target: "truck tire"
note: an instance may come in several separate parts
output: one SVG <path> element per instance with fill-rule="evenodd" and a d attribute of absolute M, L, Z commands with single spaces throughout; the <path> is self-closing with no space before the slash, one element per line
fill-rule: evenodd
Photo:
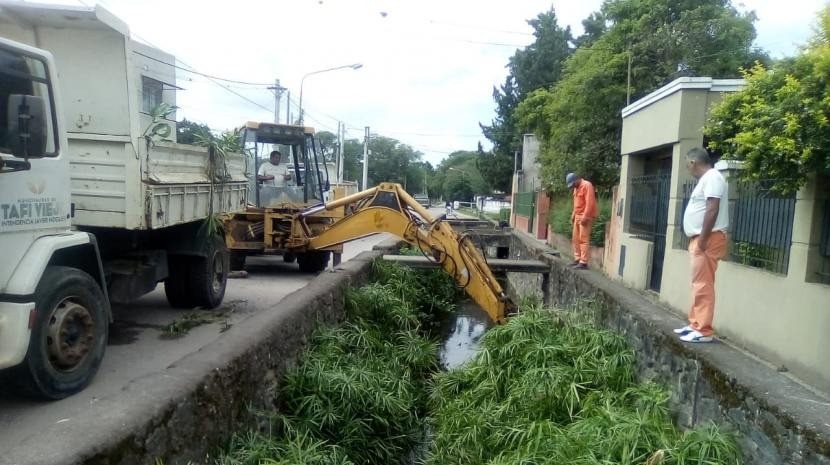
<path fill-rule="evenodd" d="M 329 260 L 330 252 L 326 251 L 314 251 L 297 254 L 297 261 L 301 272 L 310 273 L 317 273 L 323 271 L 328 264 Z"/>
<path fill-rule="evenodd" d="M 224 241 L 219 238 L 215 238 L 205 242 L 206 257 L 192 257 L 190 265 L 190 270 L 188 276 L 188 289 L 189 297 L 195 305 L 208 309 L 214 308 L 220 305 L 224 297 L 229 270 L 230 256 Z"/>
<path fill-rule="evenodd" d="M 192 308 L 196 306 L 190 298 L 188 294 L 188 278 L 190 270 L 190 257 L 169 255 L 168 258 L 168 277 L 164 280 L 165 293 L 167 300 L 171 307 L 176 308 Z"/>
<path fill-rule="evenodd" d="M 230 271 L 239 271 L 244 270 L 246 259 L 246 254 L 239 252 L 233 251 L 235 252 L 230 252 L 229 263 Z"/>
<path fill-rule="evenodd" d="M 12 384 L 20 394 L 54 400 L 63 398 L 83 390 L 93 379 L 99 368 L 105 352 L 108 333 L 108 316 L 105 297 L 98 283 L 88 274 L 75 268 L 60 266 L 49 266 L 45 271 L 36 289 L 35 295 L 36 307 L 35 320 L 26 357 L 20 365 L 10 370 Z"/>

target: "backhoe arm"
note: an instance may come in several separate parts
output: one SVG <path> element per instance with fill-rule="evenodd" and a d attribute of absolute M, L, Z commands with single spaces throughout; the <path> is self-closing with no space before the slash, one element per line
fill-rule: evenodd
<path fill-rule="evenodd" d="M 300 214 L 292 227 L 292 234 L 297 242 L 304 242 L 307 250 L 321 249 L 381 232 L 391 233 L 423 251 L 425 255 L 433 259 L 463 287 L 468 295 L 497 323 L 503 323 L 511 305 L 482 255 L 467 235 L 457 233 L 445 222 L 435 218 L 397 183 L 383 183 L 376 187 L 360 192 L 320 207 L 310 209 Z M 321 211 L 350 206 L 354 208 L 353 212 L 313 235 L 303 219 Z"/>

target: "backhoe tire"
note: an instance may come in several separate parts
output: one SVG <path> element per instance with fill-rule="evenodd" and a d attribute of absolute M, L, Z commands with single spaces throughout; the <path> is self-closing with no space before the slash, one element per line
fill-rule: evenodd
<path fill-rule="evenodd" d="M 192 308 L 198 306 L 191 297 L 189 293 L 188 284 L 191 266 L 192 258 L 186 256 L 168 255 L 168 276 L 164 282 L 165 294 L 171 307 L 176 308 Z"/>
<path fill-rule="evenodd" d="M 83 390 L 93 379 L 99 368 L 106 349 L 109 322 L 106 300 L 98 282 L 88 274 L 75 268 L 60 266 L 48 266 L 35 290 L 36 314 L 26 357 L 23 362 L 6 373 L 13 389 L 23 395 L 52 400 L 61 399 Z"/>
<path fill-rule="evenodd" d="M 297 260 L 297 256 L 295 253 L 291 252 L 286 252 L 282 255 L 284 263 L 292 263 L 296 261 Z"/>
<path fill-rule="evenodd" d="M 190 297 L 197 306 L 208 309 L 214 308 L 220 305 L 224 297 L 229 270 L 230 257 L 224 241 L 219 238 L 214 238 L 205 242 L 206 257 L 193 257 L 190 265 L 191 269 L 188 278 L 188 289 Z"/>
<path fill-rule="evenodd" d="M 239 271 L 244 270 L 246 259 L 247 257 L 245 253 L 233 251 L 235 252 L 230 252 L 230 271 Z"/>
<path fill-rule="evenodd" d="M 308 273 L 318 273 L 324 270 L 328 264 L 329 260 L 330 252 L 326 251 L 314 251 L 297 254 L 297 261 L 301 272 Z"/>

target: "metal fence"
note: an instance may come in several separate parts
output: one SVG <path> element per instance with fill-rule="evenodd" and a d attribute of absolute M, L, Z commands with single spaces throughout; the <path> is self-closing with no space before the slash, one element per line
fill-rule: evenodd
<path fill-rule="evenodd" d="M 821 271 L 819 272 L 820 282 L 826 284 L 830 284 L 830 200 L 826 200 L 824 208 L 823 219 L 822 233 L 820 245 L 820 254 L 823 260 Z"/>
<path fill-rule="evenodd" d="M 630 198 L 629 232 L 637 237 L 647 240 L 653 240 L 655 235 L 665 231 L 667 222 L 668 200 L 668 191 L 670 184 L 670 173 L 660 173 L 662 174 L 646 175 L 632 177 L 629 182 Z"/>
<path fill-rule="evenodd" d="M 734 262 L 786 275 L 788 269 L 795 205 L 795 195 L 782 196 L 771 191 L 772 180 L 758 182 L 747 182 L 739 181 L 737 185 L 737 199 L 729 206 L 732 210 L 729 229 L 731 243 L 728 259 Z M 683 232 L 682 227 L 684 213 L 697 181 L 689 181 L 683 185 L 683 206 L 677 213 L 677 223 L 680 227 L 678 234 L 679 238 L 676 242 L 676 248 L 687 249 L 690 241 Z"/>
<path fill-rule="evenodd" d="M 519 192 L 515 194 L 515 203 L 514 212 L 515 214 L 527 217 L 533 217 L 537 192 Z"/>
<path fill-rule="evenodd" d="M 796 199 L 794 195 L 779 195 L 770 190 L 772 180 L 759 182 L 739 182 L 737 186 L 738 197 L 734 204 L 734 212 L 733 223 L 730 228 L 732 242 L 730 252 L 730 259 L 735 262 L 781 274 L 786 274 L 788 270 Z"/>

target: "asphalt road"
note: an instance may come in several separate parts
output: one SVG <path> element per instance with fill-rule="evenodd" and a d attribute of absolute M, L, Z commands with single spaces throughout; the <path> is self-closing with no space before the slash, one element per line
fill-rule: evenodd
<path fill-rule="evenodd" d="M 122 391 L 131 382 L 163 369 L 220 337 L 225 330 L 256 313 L 270 310 L 277 311 L 282 298 L 313 280 L 313 275 L 299 273 L 296 264 L 284 264 L 281 257 L 252 257 L 247 261 L 248 279 L 229 279 L 223 306 L 211 311 L 182 311 L 169 308 L 162 285 L 133 304 L 115 307 L 115 322 L 110 328 L 110 339 L 102 366 L 92 384 L 82 392 L 63 400 L 50 402 L 36 401 L 0 393 L 0 464 L 4 464 L 3 457 L 22 444 L 36 444 L 39 439 L 47 442 L 50 438 L 37 438 L 38 433 L 54 423 L 71 422 L 74 416 L 89 409 L 95 409 L 99 400 L 122 396 L 125 405 L 131 401 Z M 389 237 L 381 234 L 348 243 L 344 247 L 343 262 Z M 111 412 L 101 412 L 100 418 L 113 419 Z M 191 324 L 195 326 L 187 330 L 183 328 Z M 76 425 L 81 431 L 84 425 Z"/>

